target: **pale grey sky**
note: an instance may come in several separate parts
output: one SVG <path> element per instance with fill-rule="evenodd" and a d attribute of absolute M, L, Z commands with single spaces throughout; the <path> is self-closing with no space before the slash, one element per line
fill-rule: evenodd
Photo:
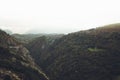
<path fill-rule="evenodd" d="M 5 29 L 9 29 L 12 31 L 16 33 L 23 33 L 31 31 L 31 32 L 48 33 L 68 33 L 77 31 L 87 29 L 94 27 L 102 26 L 107 24 L 118 23 L 120 22 L 120 4 L 119 6 L 120 0 L 0 0 L 0 28 Z"/>

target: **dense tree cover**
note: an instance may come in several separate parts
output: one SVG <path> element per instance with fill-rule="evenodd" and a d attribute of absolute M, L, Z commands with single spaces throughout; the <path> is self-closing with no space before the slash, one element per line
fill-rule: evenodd
<path fill-rule="evenodd" d="M 10 36 L 4 32 L 0 30 L 0 80 L 48 80 L 48 78 L 37 66 L 34 62 L 30 55 L 29 56 L 29 51 L 23 46 L 15 39 Z"/>
<path fill-rule="evenodd" d="M 87 30 L 69 34 L 62 37 L 62 38 L 55 40 L 55 42 L 46 49 L 39 54 L 41 54 L 45 54 L 41 56 L 41 55 L 36 58 L 35 56 L 33 57 L 37 60 L 39 57 L 41 60 L 39 64 L 46 73 L 50 78 L 52 80 L 119 80 L 120 78 L 120 42 L 119 44 L 120 38 L 120 25 L 118 24 L 116 25 L 111 25 L 99 28 Z M 34 46 L 39 44 L 35 42 Z M 33 49 L 37 50 L 39 48 L 35 48 Z M 39 49 L 41 50 L 40 46 Z M 31 51 L 33 48 L 30 49 Z M 33 55 L 36 54 L 35 52 Z M 43 58 L 40 57 L 45 57 Z"/>
<path fill-rule="evenodd" d="M 44 64 L 43 62 L 44 58 L 45 58 L 50 55 L 45 53 L 47 53 L 47 49 L 53 44 L 55 40 L 60 38 L 62 35 L 51 35 L 49 36 L 45 36 L 39 37 L 30 42 L 26 45 L 26 48 L 28 48 L 32 57 L 35 58 L 36 63 L 39 65 Z"/>
<path fill-rule="evenodd" d="M 113 80 L 120 75 L 120 63 L 119 65 L 120 58 L 119 60 L 120 55 L 119 44 L 120 46 L 119 40 L 120 42 L 120 34 L 118 33 L 109 33 L 103 36 L 99 35 L 94 35 L 78 33 L 73 33 L 75 34 L 70 34 L 62 38 L 61 40 L 57 41 L 56 42 L 53 46 L 53 50 L 50 51 L 51 56 L 47 58 L 46 62 L 44 63 L 47 63 L 46 69 L 48 73 L 53 80 Z M 91 49 L 93 50 L 88 50 Z"/>

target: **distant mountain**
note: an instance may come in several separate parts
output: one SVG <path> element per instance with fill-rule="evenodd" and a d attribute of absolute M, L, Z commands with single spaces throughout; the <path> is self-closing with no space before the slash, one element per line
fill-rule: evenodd
<path fill-rule="evenodd" d="M 31 52 L 31 54 L 34 50 L 34 54 L 31 55 L 36 59 L 36 61 L 42 60 L 39 62 L 38 63 L 50 78 L 52 80 L 120 80 L 120 24 L 111 24 L 113 25 L 108 25 L 103 27 L 99 27 L 99 28 L 82 31 L 74 33 L 71 33 L 60 38 L 55 40 L 52 44 L 53 45 L 46 46 L 46 44 L 47 42 L 45 37 L 39 38 L 28 44 L 28 48 Z M 35 57 L 37 53 L 37 55 L 39 56 Z M 40 55 L 43 54 L 45 55 Z M 45 47 L 45 51 L 44 49 Z M 39 51 L 39 55 L 38 53 Z"/>
<path fill-rule="evenodd" d="M 6 33 L 11 35 L 13 32 L 10 30 L 6 29 L 4 30 Z"/>
<path fill-rule="evenodd" d="M 22 43 L 28 43 L 35 39 L 36 38 L 44 36 L 58 36 L 56 35 L 61 36 L 63 36 L 63 34 L 13 34 L 12 36 L 16 38 L 16 39 Z"/>
<path fill-rule="evenodd" d="M 5 32 L 1 30 L 0 31 L 0 80 L 48 80 L 48 78 L 37 66 L 34 62 L 34 61 L 29 54 L 29 51 L 23 46 L 15 39 L 9 35 Z"/>

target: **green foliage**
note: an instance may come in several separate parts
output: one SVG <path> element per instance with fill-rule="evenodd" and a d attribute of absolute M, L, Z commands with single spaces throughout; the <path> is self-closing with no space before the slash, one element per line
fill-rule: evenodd
<path fill-rule="evenodd" d="M 89 51 L 94 52 L 104 51 L 104 49 L 100 49 L 95 47 L 96 48 L 88 48 Z"/>
<path fill-rule="evenodd" d="M 48 78 L 37 66 L 34 62 L 26 48 L 22 46 L 19 42 L 14 39 L 14 38 L 2 31 L 0 31 L 0 71 L 2 70 L 5 71 L 7 72 L 1 72 L 0 73 L 0 80 L 10 79 L 13 80 L 48 80 Z M 5 73 L 8 72 L 11 71 L 11 74 L 9 74 Z M 4 77 L 7 76 L 6 75 L 10 77 L 8 78 Z M 12 47 L 12 48 L 10 47 L 11 45 Z M 16 76 L 18 77 L 15 77 Z"/>
<path fill-rule="evenodd" d="M 45 36 L 39 37 L 35 39 L 27 44 L 26 45 L 27 49 L 29 50 L 31 55 L 32 55 L 33 58 L 35 58 L 35 62 L 39 65 L 40 65 L 44 64 L 43 60 L 47 57 L 45 56 L 49 56 L 49 54 L 46 54 L 47 49 L 53 44 L 55 40 L 60 38 L 62 36 L 60 35 L 48 35 L 50 36 Z"/>
<path fill-rule="evenodd" d="M 120 41 L 120 28 L 117 28 L 117 30 L 115 26 L 115 28 L 107 28 L 95 29 L 73 33 L 67 35 L 62 37 L 62 38 L 55 40 L 55 42 L 44 50 L 43 51 L 41 47 L 38 48 L 39 45 L 43 43 L 42 42 L 46 41 L 39 40 L 32 43 L 34 43 L 34 47 L 30 48 L 29 47 L 30 51 L 34 50 L 34 52 L 33 56 L 37 55 L 36 54 L 37 49 L 39 49 L 40 54 L 37 58 L 35 57 L 34 58 L 39 61 L 38 63 L 50 78 L 52 80 L 116 80 L 120 74 Z M 40 43 L 38 46 L 38 41 Z M 29 46 L 31 44 L 30 42 Z M 33 48 L 36 47 L 37 46 L 37 48 Z"/>

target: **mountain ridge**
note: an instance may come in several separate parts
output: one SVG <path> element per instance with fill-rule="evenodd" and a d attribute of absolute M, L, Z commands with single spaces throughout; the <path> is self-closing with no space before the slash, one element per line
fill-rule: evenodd
<path fill-rule="evenodd" d="M 0 31 L 0 79 L 3 80 L 35 80 L 33 79 L 38 80 L 49 80 L 47 76 L 38 68 L 34 61 L 29 54 L 29 51 L 19 42 L 15 39 L 5 32 L 1 30 Z"/>
<path fill-rule="evenodd" d="M 38 65 L 42 66 L 41 67 L 52 80 L 119 80 L 120 74 L 120 64 L 119 66 L 120 58 L 119 60 L 120 54 L 120 49 L 119 51 L 120 46 L 118 45 L 120 45 L 119 40 L 120 42 L 120 24 L 112 24 L 112 25 L 108 25 L 103 27 L 92 29 L 71 33 L 60 38 L 54 41 L 54 42 L 51 46 L 46 49 L 45 53 L 43 53 L 41 54 L 45 54 L 43 60 L 40 60 L 44 63 Z M 37 43 L 33 44 L 35 45 L 39 44 Z M 39 49 L 43 49 L 41 48 L 39 47 Z M 38 59 L 34 57 L 36 60 Z M 32 49 L 33 48 L 29 49 L 32 50 Z M 38 57 L 39 58 L 42 56 Z M 110 26 L 110 28 L 108 27 Z M 39 40 L 38 41 L 39 43 Z"/>

